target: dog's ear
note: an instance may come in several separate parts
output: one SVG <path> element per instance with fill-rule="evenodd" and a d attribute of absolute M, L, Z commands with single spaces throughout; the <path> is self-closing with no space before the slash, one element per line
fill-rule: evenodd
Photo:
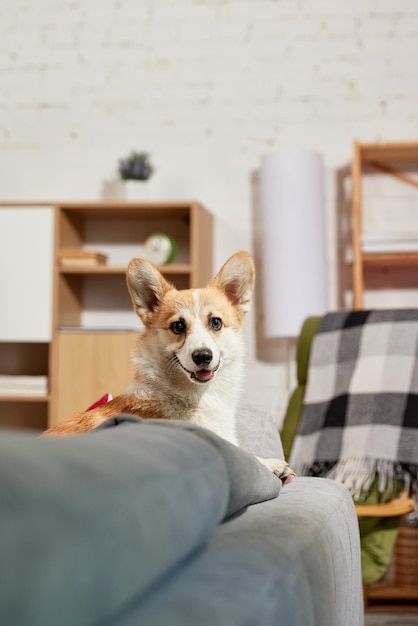
<path fill-rule="evenodd" d="M 210 286 L 216 287 L 222 290 L 233 305 L 236 306 L 241 313 L 246 313 L 250 308 L 255 279 L 255 267 L 251 255 L 246 252 L 239 252 L 228 259 L 213 280 Z"/>
<path fill-rule="evenodd" d="M 127 284 L 136 313 L 145 324 L 148 316 L 153 313 L 160 302 L 164 294 L 174 288 L 149 261 L 141 258 L 133 258 L 128 266 L 127 273 Z"/>

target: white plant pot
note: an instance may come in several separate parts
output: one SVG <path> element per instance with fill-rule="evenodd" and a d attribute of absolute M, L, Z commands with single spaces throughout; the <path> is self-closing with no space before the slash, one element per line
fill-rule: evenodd
<path fill-rule="evenodd" d="M 148 200 L 152 197 L 151 188 L 151 181 L 149 180 L 144 181 L 138 180 L 125 180 L 124 183 L 124 196 L 125 200 L 130 201 L 137 201 Z"/>

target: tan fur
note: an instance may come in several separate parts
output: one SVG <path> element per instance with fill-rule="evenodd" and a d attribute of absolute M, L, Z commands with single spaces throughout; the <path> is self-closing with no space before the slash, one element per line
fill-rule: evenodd
<path fill-rule="evenodd" d="M 42 435 L 61 436 L 65 436 L 84 433 L 92 430 L 99 426 L 102 422 L 112 417 L 123 413 L 130 414 L 147 419 L 157 419 L 166 417 L 161 413 L 159 413 L 152 401 L 147 402 L 143 399 L 139 400 L 133 395 L 120 395 L 107 403 L 96 408 L 90 411 L 81 412 L 59 423 L 55 426 L 45 431 Z"/>

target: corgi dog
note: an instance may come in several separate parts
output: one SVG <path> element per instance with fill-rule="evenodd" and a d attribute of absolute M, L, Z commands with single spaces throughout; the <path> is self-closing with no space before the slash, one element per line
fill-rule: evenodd
<path fill-rule="evenodd" d="M 238 445 L 235 429 L 235 413 L 240 391 L 240 383 L 243 366 L 244 347 L 241 329 L 244 317 L 250 306 L 255 278 L 255 271 L 252 257 L 247 252 L 239 252 L 229 259 L 206 288 L 181 290 L 175 289 L 149 261 L 136 257 L 130 262 L 127 272 L 127 284 L 135 310 L 143 325 L 133 357 L 135 375 L 126 390 L 108 403 L 66 419 L 42 434 L 52 436 L 65 436 L 90 431 L 110 417 L 124 413 L 146 418 L 177 419 L 186 420 L 210 430 L 232 443 Z M 258 459 L 286 483 L 294 474 L 286 462 L 274 459 Z"/>

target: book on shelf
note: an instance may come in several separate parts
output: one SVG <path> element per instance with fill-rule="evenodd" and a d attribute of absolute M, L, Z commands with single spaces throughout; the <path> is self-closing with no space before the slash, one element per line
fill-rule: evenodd
<path fill-rule="evenodd" d="M 80 249 L 62 249 L 59 254 L 59 257 L 61 266 L 86 266 L 93 267 L 103 265 L 105 265 L 107 261 L 108 256 L 99 252 Z"/>

